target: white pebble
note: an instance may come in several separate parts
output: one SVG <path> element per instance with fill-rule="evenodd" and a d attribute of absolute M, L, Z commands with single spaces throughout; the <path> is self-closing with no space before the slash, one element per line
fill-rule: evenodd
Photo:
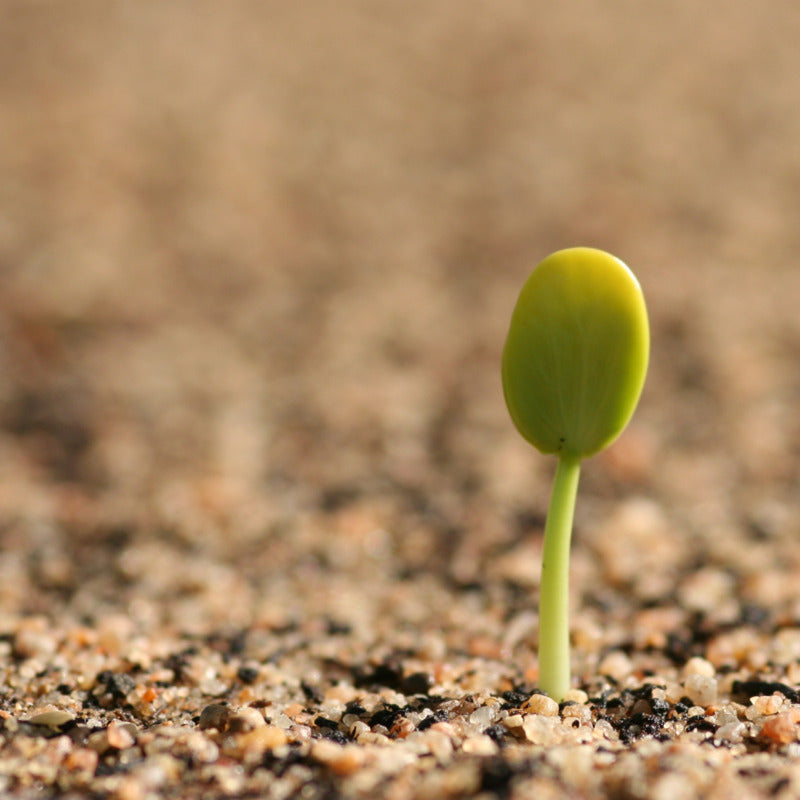
<path fill-rule="evenodd" d="M 231 733 L 240 733 L 247 732 L 266 725 L 265 719 L 263 715 L 258 709 L 251 707 L 244 707 L 231 715 L 228 721 L 228 728 Z"/>
<path fill-rule="evenodd" d="M 585 691 L 578 689 L 570 689 L 564 697 L 564 702 L 570 702 L 582 705 L 588 703 L 588 696 Z"/>
<path fill-rule="evenodd" d="M 683 668 L 683 674 L 685 678 L 691 675 L 699 675 L 707 677 L 714 677 L 716 672 L 714 666 L 707 660 L 700 657 L 691 657 L 686 663 Z"/>
<path fill-rule="evenodd" d="M 600 718 L 594 725 L 593 733 L 595 739 L 604 739 L 612 741 L 617 741 L 619 738 L 619 734 L 612 724 L 606 720 Z"/>
<path fill-rule="evenodd" d="M 751 699 L 753 706 L 758 713 L 762 715 L 770 715 L 777 714 L 782 708 L 784 704 L 784 696 L 777 693 L 767 696 L 758 696 Z"/>
<path fill-rule="evenodd" d="M 513 714 L 515 715 L 510 715 L 503 720 L 503 724 L 507 729 L 512 730 L 522 727 L 523 723 L 523 716 L 520 714 Z"/>
<path fill-rule="evenodd" d="M 726 705 L 716 711 L 714 718 L 715 724 L 722 727 L 731 723 L 739 722 L 737 710 L 732 705 Z"/>
<path fill-rule="evenodd" d="M 617 681 L 619 681 L 630 675 L 632 668 L 632 663 L 630 659 L 624 652 L 616 650 L 608 653 L 598 665 L 598 670 L 601 675 L 605 675 Z"/>
<path fill-rule="evenodd" d="M 463 743 L 462 750 L 466 753 L 482 756 L 490 756 L 496 754 L 498 750 L 498 746 L 495 741 L 485 734 L 466 739 Z"/>
<path fill-rule="evenodd" d="M 560 720 L 556 717 L 533 714 L 529 714 L 524 718 L 523 729 L 526 739 L 533 744 L 544 745 L 548 745 L 556 743 L 562 739 L 562 732 L 560 728 Z"/>
<path fill-rule="evenodd" d="M 470 715 L 469 720 L 472 725 L 481 728 L 491 725 L 496 717 L 497 711 L 493 706 L 482 706 L 477 709 Z"/>
<path fill-rule="evenodd" d="M 45 726 L 55 728 L 59 727 L 74 719 L 74 716 L 68 712 L 60 710 L 49 710 L 34 715 L 27 721 L 34 725 Z"/>
<path fill-rule="evenodd" d="M 446 763 L 451 757 L 453 750 L 453 743 L 449 736 L 439 731 L 429 730 L 426 737 L 428 746 L 432 755 L 441 763 Z"/>
<path fill-rule="evenodd" d="M 360 720 L 358 720 L 351 725 L 349 729 L 349 733 L 352 738 L 357 739 L 362 735 L 370 732 L 370 728 L 368 724 Z"/>
<path fill-rule="evenodd" d="M 563 714 L 565 719 L 577 719 L 582 723 L 587 723 L 591 721 L 591 708 L 586 705 L 570 704 L 565 707 Z"/>
<path fill-rule="evenodd" d="M 703 675 L 693 674 L 686 678 L 684 684 L 686 695 L 690 698 L 692 702 L 699 706 L 707 706 L 716 702 L 718 690 L 717 682 L 714 678 Z"/>
<path fill-rule="evenodd" d="M 715 742 L 727 742 L 736 743 L 741 742 L 746 728 L 744 723 L 738 721 L 728 723 L 720 727 L 716 732 L 714 738 Z"/>
<path fill-rule="evenodd" d="M 697 796 L 697 788 L 694 784 L 690 776 L 671 772 L 667 772 L 656 779 L 649 789 L 649 796 L 655 800 L 688 800 Z"/>

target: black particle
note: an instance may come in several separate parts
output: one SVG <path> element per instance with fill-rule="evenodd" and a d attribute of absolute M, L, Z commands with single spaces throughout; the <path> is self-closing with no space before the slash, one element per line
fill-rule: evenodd
<path fill-rule="evenodd" d="M 401 691 L 407 695 L 427 695 L 433 684 L 433 679 L 431 675 L 425 672 L 415 672 L 404 678 L 401 685 Z"/>
<path fill-rule="evenodd" d="M 322 702 L 323 696 L 321 692 L 316 688 L 304 681 L 301 681 L 301 688 L 307 700 L 318 704 Z"/>
<path fill-rule="evenodd" d="M 252 684 L 257 680 L 259 673 L 258 668 L 246 666 L 240 666 L 237 671 L 237 676 L 240 681 L 246 684 Z"/>
<path fill-rule="evenodd" d="M 693 716 L 695 717 L 690 717 L 686 725 L 686 731 L 689 732 L 693 731 L 710 732 L 715 732 L 717 729 L 717 725 L 704 717 L 700 716 Z"/>
<path fill-rule="evenodd" d="M 136 684 L 133 678 L 129 675 L 125 673 L 116 673 L 106 670 L 98 674 L 96 680 L 99 687 L 116 699 L 123 699 L 135 688 Z"/>
<path fill-rule="evenodd" d="M 390 730 L 399 717 L 403 715 L 400 708 L 393 704 L 387 704 L 385 707 L 375 712 L 370 720 L 370 726 L 381 725 Z"/>
<path fill-rule="evenodd" d="M 735 681 L 732 688 L 734 695 L 748 698 L 753 696 L 762 695 L 770 695 L 776 693 L 782 694 L 793 703 L 800 703 L 800 692 L 780 682 L 768 681 L 752 680 L 750 681 Z"/>
<path fill-rule="evenodd" d="M 497 745 L 503 746 L 505 742 L 505 728 L 501 725 L 492 725 L 485 730 L 485 734 L 491 738 Z"/>
<path fill-rule="evenodd" d="M 514 771 L 512 767 L 506 759 L 500 756 L 493 756 L 486 759 L 483 763 L 481 769 L 481 785 L 480 787 L 482 791 L 491 792 L 498 796 L 507 796 L 509 792 L 509 785 L 514 775 Z"/>

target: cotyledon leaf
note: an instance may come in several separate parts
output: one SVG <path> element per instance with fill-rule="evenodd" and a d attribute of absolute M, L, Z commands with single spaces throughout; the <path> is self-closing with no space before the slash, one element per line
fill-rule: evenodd
<path fill-rule="evenodd" d="M 557 251 L 543 260 L 526 280 L 514 309 L 502 357 L 502 379 L 505 398 L 511 417 L 522 436 L 542 452 L 567 454 L 583 458 L 597 453 L 613 441 L 626 426 L 635 409 L 643 386 L 649 360 L 649 325 L 642 290 L 630 269 L 619 259 L 603 251 L 583 246 Z"/>

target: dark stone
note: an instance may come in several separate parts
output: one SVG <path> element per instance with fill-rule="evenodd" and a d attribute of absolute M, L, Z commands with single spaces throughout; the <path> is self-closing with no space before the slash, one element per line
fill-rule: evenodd
<path fill-rule="evenodd" d="M 179 653 L 174 653 L 167 657 L 164 663 L 166 668 L 171 670 L 174 674 L 175 682 L 183 681 L 185 672 L 189 665 L 190 657 L 197 652 L 196 648 L 192 648 L 193 652 L 189 650 L 185 650 Z"/>
<path fill-rule="evenodd" d="M 246 684 L 252 684 L 257 680 L 259 673 L 258 668 L 246 666 L 240 666 L 237 671 L 237 676 L 240 681 Z"/>
<path fill-rule="evenodd" d="M 761 627 L 769 619 L 769 612 L 760 606 L 752 603 L 746 603 L 742 605 L 740 618 L 741 624 L 747 625 L 751 625 L 755 627 Z"/>
<path fill-rule="evenodd" d="M 496 724 L 487 728 L 484 733 L 492 739 L 497 744 L 502 747 L 505 743 L 505 728 L 501 725 Z"/>
<path fill-rule="evenodd" d="M 129 693 L 135 689 L 136 684 L 132 676 L 126 673 L 114 673 L 108 670 L 105 670 L 97 675 L 96 681 L 98 686 L 102 687 L 105 693 L 109 693 L 116 699 L 124 699 Z"/>
<path fill-rule="evenodd" d="M 323 491 L 319 499 L 319 507 L 324 511 L 328 513 L 333 513 L 353 504 L 361 495 L 361 490 L 355 486 L 338 486 L 328 488 Z"/>
<path fill-rule="evenodd" d="M 782 777 L 776 781 L 773 785 L 770 790 L 770 795 L 775 796 L 780 794 L 786 789 L 790 787 L 792 782 L 790 778 L 786 777 Z"/>
<path fill-rule="evenodd" d="M 380 709 L 374 713 L 370 720 L 370 726 L 381 725 L 390 730 L 396 721 L 402 714 L 402 710 L 397 706 L 393 704 L 386 704 L 384 708 Z"/>
<path fill-rule="evenodd" d="M 502 697 L 504 701 L 503 707 L 504 711 L 513 708 L 518 708 L 526 702 L 531 695 L 531 693 L 517 690 L 510 690 L 502 693 Z"/>
<path fill-rule="evenodd" d="M 352 632 L 352 626 L 347 623 L 332 619 L 326 619 L 326 630 L 329 635 L 346 635 Z"/>
<path fill-rule="evenodd" d="M 685 714 L 694 704 L 690 698 L 684 696 L 674 705 L 675 711 L 679 714 Z"/>
<path fill-rule="evenodd" d="M 670 705 L 667 701 L 656 698 L 651 698 L 649 701 L 651 709 L 653 714 L 666 717 L 670 710 Z"/>
<path fill-rule="evenodd" d="M 689 717 L 686 727 L 687 732 L 695 731 L 710 732 L 716 732 L 718 726 L 714 723 L 702 716 Z"/>
<path fill-rule="evenodd" d="M 683 664 L 689 659 L 691 651 L 691 641 L 685 636 L 672 632 L 667 634 L 667 641 L 664 650 L 664 654 L 676 664 Z"/>
<path fill-rule="evenodd" d="M 367 688 L 375 686 L 380 687 L 385 687 L 400 691 L 403 683 L 403 672 L 401 667 L 396 663 L 392 661 L 386 661 L 367 671 L 356 671 L 355 677 L 355 686 L 359 688 Z"/>
<path fill-rule="evenodd" d="M 783 683 L 771 681 L 749 680 L 751 681 L 734 681 L 732 691 L 735 696 L 748 699 L 753 696 L 771 695 L 777 692 L 782 694 L 793 703 L 800 703 L 800 692 Z"/>
<path fill-rule="evenodd" d="M 347 744 L 349 740 L 346 734 L 337 729 L 325 728 L 321 728 L 320 731 L 321 737 L 342 745 Z"/>
<path fill-rule="evenodd" d="M 510 784 L 514 776 L 514 770 L 507 760 L 501 756 L 492 756 L 485 759 L 481 765 L 481 783 L 480 787 L 481 791 L 491 792 L 500 797 L 507 797 L 510 793 Z"/>
<path fill-rule="evenodd" d="M 424 719 L 418 724 L 417 728 L 420 732 L 426 730 L 438 722 L 448 722 L 449 716 L 445 711 L 439 710 L 435 710 L 433 715 Z"/>
<path fill-rule="evenodd" d="M 612 724 L 618 730 L 621 739 L 624 743 L 628 743 L 643 736 L 656 736 L 661 733 L 665 722 L 665 715 L 647 714 L 639 712 L 628 717 L 624 717 L 613 721 Z"/>
<path fill-rule="evenodd" d="M 434 683 L 432 676 L 425 672 L 415 672 L 404 678 L 401 685 L 401 690 L 403 694 L 410 695 L 427 695 Z"/>
<path fill-rule="evenodd" d="M 301 681 L 301 688 L 307 701 L 318 704 L 322 703 L 323 697 L 322 692 L 304 681 Z"/>

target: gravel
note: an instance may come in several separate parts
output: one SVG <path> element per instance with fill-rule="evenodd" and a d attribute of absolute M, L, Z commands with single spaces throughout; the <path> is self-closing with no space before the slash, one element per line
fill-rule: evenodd
<path fill-rule="evenodd" d="M 789 798 L 800 796 L 800 435 L 797 104 L 800 64 L 795 3 L 726 2 L 723 25 L 704 24 L 697 3 L 618 5 L 582 0 L 538 8 L 510 0 L 388 3 L 260 3 L 71 3 L 5 1 L 0 29 L 0 793 L 3 798 L 406 800 Z M 560 705 L 538 692 L 538 607 L 543 528 L 554 464 L 518 438 L 502 401 L 498 359 L 516 294 L 532 266 L 553 249 L 581 244 L 608 248 L 630 263 L 643 285 L 652 322 L 652 361 L 640 407 L 620 441 L 583 466 L 571 560 L 572 689 Z"/>

